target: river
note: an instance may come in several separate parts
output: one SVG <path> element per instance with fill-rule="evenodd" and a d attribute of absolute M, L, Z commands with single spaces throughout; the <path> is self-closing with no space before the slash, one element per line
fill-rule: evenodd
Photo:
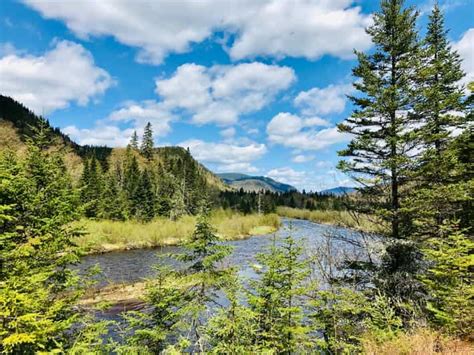
<path fill-rule="evenodd" d="M 361 253 L 360 247 L 357 245 L 361 238 L 361 234 L 355 231 L 343 228 L 319 224 L 303 220 L 289 219 L 282 219 L 282 227 L 274 234 L 254 236 L 242 240 L 223 242 L 233 247 L 233 253 L 226 259 L 227 264 L 239 267 L 240 274 L 245 277 L 250 277 L 254 275 L 252 266 L 255 262 L 255 257 L 257 253 L 265 251 L 271 244 L 275 234 L 277 239 L 290 235 L 304 246 L 304 253 L 309 255 L 319 248 L 326 248 L 325 254 L 330 254 L 335 258 L 344 254 L 355 256 Z M 82 270 L 97 264 L 101 267 L 102 275 L 99 286 L 104 286 L 109 283 L 133 283 L 153 276 L 154 270 L 153 266 L 160 263 L 170 264 L 174 266 L 176 262 L 165 256 L 170 253 L 176 253 L 182 249 L 178 246 L 168 246 L 160 248 L 132 250 L 85 256 L 82 260 L 80 266 Z"/>

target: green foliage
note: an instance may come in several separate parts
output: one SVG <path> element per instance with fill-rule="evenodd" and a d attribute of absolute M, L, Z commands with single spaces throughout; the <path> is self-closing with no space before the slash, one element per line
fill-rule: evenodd
<path fill-rule="evenodd" d="M 382 0 L 381 11 L 374 14 L 374 23 L 367 30 L 375 45 L 375 51 L 369 55 L 357 51 L 358 65 L 353 71 L 354 76 L 359 79 L 353 85 L 362 95 L 350 97 L 357 108 L 347 120 L 338 126 L 341 132 L 351 133 L 354 137 L 346 149 L 338 153 L 342 156 L 354 158 L 349 161 L 341 161 L 339 166 L 343 171 L 353 174 L 356 179 L 366 187 L 362 191 L 366 196 L 366 202 L 361 211 L 376 214 L 391 224 L 391 228 L 385 232 L 394 239 L 406 238 L 400 213 L 402 187 L 405 183 L 413 152 L 414 133 L 408 127 L 414 121 L 411 112 L 415 101 L 413 89 L 416 79 L 412 68 L 416 63 L 419 48 L 415 23 L 418 15 L 410 8 L 403 8 L 404 0 Z"/>
<path fill-rule="evenodd" d="M 146 159 L 151 160 L 153 157 L 153 146 L 154 148 L 153 134 L 152 127 L 150 122 L 149 121 L 145 127 L 143 136 L 142 140 L 141 151 L 142 154 Z"/>
<path fill-rule="evenodd" d="M 77 215 L 78 197 L 75 193 L 60 157 L 45 150 L 46 136 L 44 123 L 36 131 L 35 138 L 29 142 L 26 160 L 20 160 L 12 154 L 3 153 L 0 159 L 0 173 L 2 178 L 0 187 L 1 215 L 0 286 L 0 330 L 1 350 L 6 353 L 31 353 L 39 351 L 58 351 L 69 346 L 73 324 L 77 321 L 79 314 L 72 308 L 80 292 L 80 281 L 68 266 L 77 262 L 79 257 L 77 249 L 71 241 L 75 232 L 65 226 Z"/>
<path fill-rule="evenodd" d="M 260 275 L 258 279 L 249 281 L 252 289 L 248 295 L 250 308 L 254 313 L 257 321 L 256 344 L 262 349 L 270 350 L 287 353 L 303 351 L 310 346 L 309 328 L 303 321 L 303 309 L 302 298 L 307 290 L 304 281 L 309 273 L 307 262 L 302 259 L 302 247 L 296 244 L 292 237 L 288 236 L 283 240 L 281 245 L 277 245 L 275 238 L 268 253 L 262 253 L 257 255 L 256 259 L 259 264 L 255 268 L 256 272 Z"/>
<path fill-rule="evenodd" d="M 446 221 L 441 227 L 441 237 L 432 239 L 427 242 L 424 251 L 429 267 L 427 273 L 422 276 L 422 280 L 429 291 L 430 297 L 427 308 L 436 324 L 455 334 L 469 335 L 474 326 L 474 279 L 472 272 L 474 265 L 474 242 L 465 234 L 465 230 L 460 229 L 456 221 Z"/>
<path fill-rule="evenodd" d="M 225 294 L 229 303 L 227 307 L 219 309 L 216 315 L 210 318 L 206 328 L 208 341 L 213 353 L 219 354 L 222 353 L 246 353 L 257 352 L 261 349 L 254 343 L 257 336 L 257 327 L 256 314 L 249 308 L 240 303 L 244 296 L 242 288 L 235 274 L 230 280 L 225 289 Z"/>

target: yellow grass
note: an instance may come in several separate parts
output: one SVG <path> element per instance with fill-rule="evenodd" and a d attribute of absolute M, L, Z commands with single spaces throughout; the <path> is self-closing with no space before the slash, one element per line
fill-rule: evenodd
<path fill-rule="evenodd" d="M 440 333 L 427 329 L 421 328 L 414 332 L 410 333 L 402 333 L 395 338 L 381 343 L 377 342 L 377 339 L 365 339 L 363 342 L 363 353 L 369 355 L 446 355 L 450 354 L 463 355 L 474 354 L 474 347 L 472 343 L 449 337 Z"/>
<path fill-rule="evenodd" d="M 78 245 L 90 253 L 105 252 L 120 250 L 134 249 L 179 244 L 191 236 L 195 228 L 196 216 L 185 216 L 175 222 L 161 216 L 148 223 L 143 223 L 136 221 L 89 220 L 85 219 L 74 223 L 75 227 L 80 227 L 84 230 L 84 234 L 75 240 Z M 226 240 L 242 239 L 252 235 L 258 235 L 271 233 L 277 230 L 280 225 L 279 217 L 275 214 L 263 215 L 244 215 L 229 211 L 219 210 L 212 213 L 210 222 L 216 230 L 216 234 Z"/>
<path fill-rule="evenodd" d="M 365 215 L 355 215 L 347 211 L 323 210 L 315 210 L 311 211 L 306 209 L 299 209 L 287 207 L 277 207 L 277 214 L 283 217 L 308 220 L 317 223 L 334 225 L 361 230 L 368 232 L 377 232 L 380 227 L 380 223 L 375 223 L 372 219 Z"/>

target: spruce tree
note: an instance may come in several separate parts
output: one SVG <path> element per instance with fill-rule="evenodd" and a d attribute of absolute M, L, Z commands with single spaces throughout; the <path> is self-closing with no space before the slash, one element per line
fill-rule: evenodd
<path fill-rule="evenodd" d="M 153 156 L 153 147 L 154 149 L 153 134 L 152 127 L 150 122 L 149 121 L 145 127 L 142 142 L 141 148 L 141 152 L 144 157 L 149 160 L 151 160 Z"/>
<path fill-rule="evenodd" d="M 127 211 L 128 211 L 126 198 L 125 193 L 121 188 L 119 182 L 118 178 L 117 173 L 113 171 L 109 171 L 109 172 L 104 178 L 104 189 L 101 198 L 100 210 L 99 217 L 107 219 L 118 220 L 126 220 L 128 217 Z"/>
<path fill-rule="evenodd" d="M 215 353 L 236 354 L 253 353 L 259 353 L 260 349 L 255 343 L 256 335 L 256 314 L 248 307 L 241 302 L 244 298 L 241 286 L 238 279 L 238 274 L 232 276 L 224 290 L 227 299 L 229 303 L 227 307 L 219 308 L 216 315 L 210 318 L 206 327 L 206 331 L 212 351 Z"/>
<path fill-rule="evenodd" d="M 304 310 L 302 299 L 307 290 L 305 280 L 309 274 L 308 262 L 301 260 L 302 252 L 302 247 L 296 244 L 292 237 L 288 236 L 278 246 L 275 237 L 268 253 L 259 253 L 256 258 L 259 265 L 255 268 L 259 278 L 250 282 L 252 290 L 249 294 L 249 302 L 250 308 L 255 314 L 257 326 L 255 343 L 259 346 L 261 351 L 275 351 L 279 353 L 296 353 L 303 352 L 311 346 L 308 335 L 309 329 L 303 322 Z"/>
<path fill-rule="evenodd" d="M 1 244 L 0 253 L 0 298 L 1 302 L 0 319 L 0 352 L 7 353 L 26 354 L 44 352 L 64 352 L 74 340 L 75 334 L 73 327 L 79 316 L 78 311 L 73 308 L 80 291 L 78 279 L 69 266 L 79 261 L 79 253 L 72 241 L 75 233 L 68 225 L 77 215 L 79 201 L 61 157 L 47 150 L 47 136 L 42 127 L 39 129 L 28 143 L 28 151 L 25 159 L 19 159 L 11 155 L 0 154 L 0 240 Z"/>
<path fill-rule="evenodd" d="M 365 187 L 360 189 L 360 195 L 353 207 L 356 211 L 366 213 L 375 218 L 378 226 L 377 233 L 384 236 L 385 253 L 381 265 L 367 265 L 367 270 L 373 278 L 371 282 L 381 289 L 394 303 L 400 306 L 397 312 L 412 316 L 404 309 L 408 304 L 422 302 L 422 287 L 415 277 L 420 267 L 420 256 L 419 247 L 412 239 L 413 219 L 405 205 L 409 193 L 413 168 L 419 153 L 416 127 L 420 125 L 413 110 L 417 100 L 416 90 L 417 86 L 416 66 L 419 59 L 419 42 L 417 37 L 416 24 L 417 14 L 411 7 L 405 8 L 403 0 L 382 0 L 380 11 L 374 14 L 374 22 L 367 30 L 375 46 L 374 52 L 368 54 L 357 52 L 358 64 L 352 71 L 356 79 L 354 86 L 361 94 L 350 97 L 356 108 L 350 118 L 338 125 L 340 132 L 349 133 L 353 136 L 347 148 L 339 152 L 341 156 L 351 158 L 340 162 L 338 166 L 341 170 L 350 174 Z"/>
<path fill-rule="evenodd" d="M 138 193 L 140 182 L 140 178 L 141 174 L 136 157 L 132 154 L 128 159 L 126 163 L 124 179 L 124 190 L 127 197 L 129 207 L 130 215 L 134 217 L 137 216 L 141 203 Z"/>
<path fill-rule="evenodd" d="M 458 82 L 465 76 L 461 68 L 461 60 L 459 56 L 451 47 L 447 38 L 448 32 L 445 28 L 444 17 L 438 4 L 436 3 L 429 18 L 427 33 L 421 51 L 417 71 L 417 82 L 418 100 L 414 110 L 423 126 L 421 130 L 421 139 L 425 149 L 434 150 L 435 159 L 439 159 L 442 151 L 449 140 L 452 131 L 462 126 L 464 122 L 461 114 L 463 110 L 463 89 Z"/>
<path fill-rule="evenodd" d="M 205 346 L 205 328 L 204 319 L 219 297 L 218 292 L 224 289 L 234 271 L 221 265 L 222 261 L 230 254 L 231 250 L 229 246 L 222 245 L 209 222 L 209 209 L 204 201 L 191 239 L 183 244 L 184 253 L 172 256 L 187 265 L 180 279 L 185 288 L 185 302 L 178 311 L 181 319 L 179 327 L 189 335 L 190 346 L 202 352 Z"/>
<path fill-rule="evenodd" d="M 139 218 L 145 221 L 150 221 L 155 217 L 156 213 L 156 204 L 155 189 L 152 182 L 152 176 L 151 172 L 146 168 L 141 175 L 139 185 L 136 194 L 136 198 L 139 203 L 137 203 L 138 213 Z"/>
<path fill-rule="evenodd" d="M 104 182 L 102 169 L 101 165 L 94 156 L 85 164 L 83 174 L 81 179 L 82 183 L 81 192 L 81 199 L 86 217 L 97 217 L 100 213 L 102 200 L 102 195 L 104 188 Z"/>
<path fill-rule="evenodd" d="M 415 26 L 417 15 L 412 8 L 403 8 L 404 0 L 382 0 L 380 12 L 374 14 L 374 23 L 367 30 L 375 46 L 375 51 L 371 54 L 356 52 L 359 64 L 352 72 L 358 80 L 353 85 L 362 95 L 350 97 L 357 108 L 349 119 L 338 126 L 342 133 L 351 133 L 354 137 L 346 149 L 339 152 L 341 156 L 353 158 L 352 160 L 340 161 L 339 168 L 353 175 L 356 180 L 367 186 L 363 191 L 366 195 L 372 195 L 368 213 L 378 211 L 379 216 L 389 222 L 391 226 L 387 234 L 394 239 L 406 238 L 402 227 L 400 214 L 402 188 L 406 181 L 413 153 L 414 143 L 413 131 L 409 129 L 413 122 L 412 111 L 415 100 L 413 90 L 416 79 L 413 68 L 416 63 L 419 45 Z"/>
<path fill-rule="evenodd" d="M 132 149 L 137 150 L 138 150 L 138 136 L 136 130 L 133 133 L 129 144 Z"/>

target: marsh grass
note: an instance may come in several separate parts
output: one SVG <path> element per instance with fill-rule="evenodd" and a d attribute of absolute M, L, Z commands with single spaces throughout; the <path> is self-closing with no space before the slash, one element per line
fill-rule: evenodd
<path fill-rule="evenodd" d="M 169 245 L 177 245 L 181 243 L 192 235 L 196 221 L 196 216 L 185 216 L 175 222 L 163 217 L 157 218 L 148 223 L 142 223 L 138 221 L 125 221 L 93 220 L 85 219 L 74 223 L 74 227 L 80 227 L 84 233 L 74 241 L 88 253 L 97 253 L 122 250 L 145 248 Z M 275 214 L 261 215 L 254 214 L 250 215 L 243 215 L 229 210 L 215 210 L 211 216 L 211 224 L 216 228 L 216 233 L 224 240 L 242 239 L 252 235 L 272 233 L 278 229 L 280 225 L 279 217 Z"/>
<path fill-rule="evenodd" d="M 367 232 L 378 232 L 382 226 L 380 223 L 375 221 L 368 216 L 359 214 L 357 215 L 346 211 L 324 210 L 315 210 L 299 209 L 287 207 L 277 207 L 277 214 L 283 217 L 308 220 L 317 223 L 335 225 L 359 230 Z"/>
<path fill-rule="evenodd" d="M 474 347 L 472 342 L 466 341 L 451 337 L 436 331 L 426 328 L 420 328 L 408 333 L 402 332 L 392 339 L 381 342 L 375 337 L 369 336 L 362 340 L 363 349 L 363 353 L 369 355 L 447 355 L 461 354 L 466 355 L 474 353 Z"/>

